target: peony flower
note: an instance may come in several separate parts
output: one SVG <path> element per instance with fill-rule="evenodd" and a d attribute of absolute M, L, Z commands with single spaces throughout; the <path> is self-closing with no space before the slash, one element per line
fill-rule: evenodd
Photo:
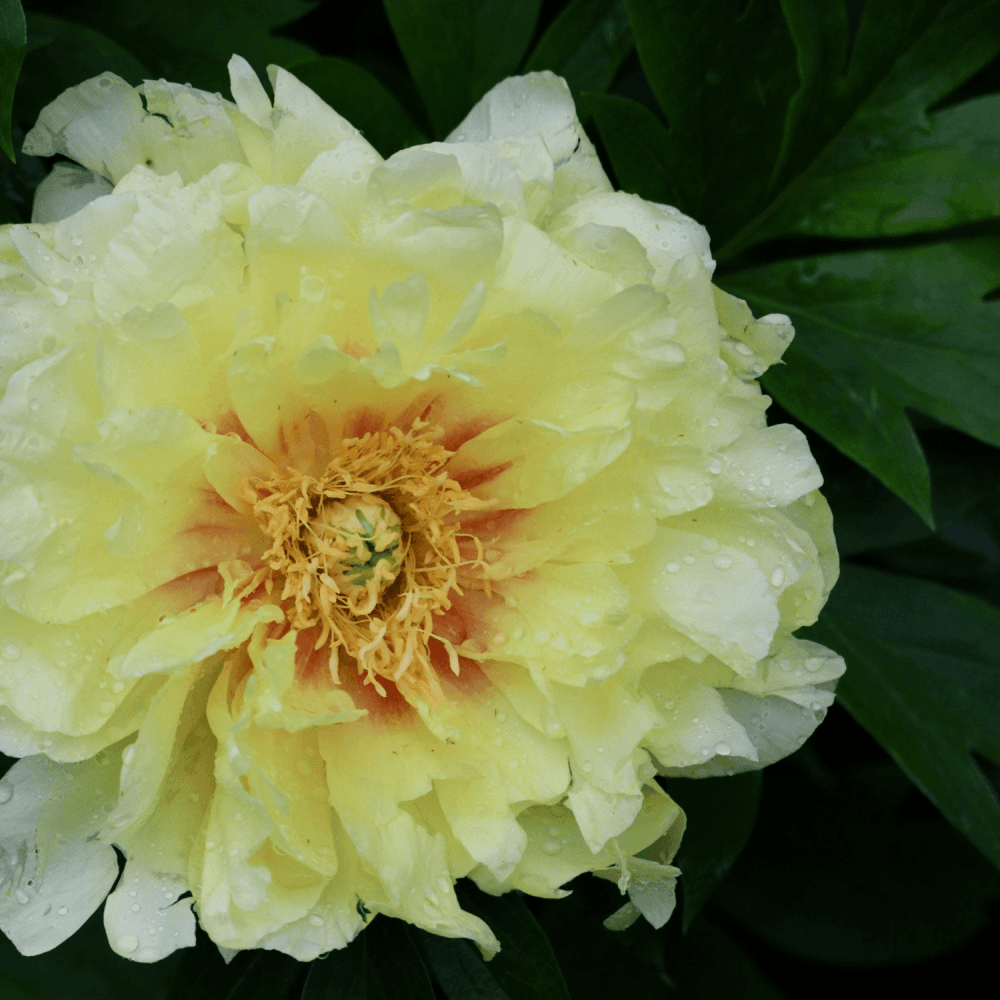
<path fill-rule="evenodd" d="M 836 655 L 791 633 L 814 621 L 837 575 L 837 557 L 819 472 L 798 429 L 768 425 L 757 377 L 780 358 L 793 333 L 785 316 L 752 317 L 746 304 L 713 287 L 707 233 L 679 211 L 611 190 L 562 80 L 547 72 L 506 80 L 484 97 L 448 141 L 404 150 L 384 162 L 358 132 L 287 72 L 272 67 L 273 104 L 246 61 L 230 62 L 234 101 L 162 80 L 135 89 L 109 73 L 69 90 L 43 111 L 24 151 L 69 157 L 39 189 L 35 223 L 0 229 L 2 311 L 0 749 L 20 759 L 0 784 L 0 926 L 25 955 L 47 951 L 72 934 L 102 901 L 110 946 L 129 958 L 151 962 L 194 942 L 195 917 L 221 949 L 275 948 L 305 961 L 347 944 L 379 913 L 496 951 L 491 928 L 458 905 L 453 884 L 466 876 L 487 892 L 557 897 L 584 871 L 613 879 L 630 898 L 610 924 L 622 927 L 641 913 L 659 927 L 670 915 L 683 816 L 655 776 L 726 774 L 763 766 L 796 749 L 820 721 L 844 664 Z"/>

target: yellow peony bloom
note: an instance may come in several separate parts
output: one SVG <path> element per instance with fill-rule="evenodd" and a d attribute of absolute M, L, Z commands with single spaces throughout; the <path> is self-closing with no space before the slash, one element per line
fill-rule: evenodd
<path fill-rule="evenodd" d="M 0 403 L 0 750 L 22 758 L 0 784 L 0 926 L 25 955 L 53 949 L 102 903 L 111 947 L 145 962 L 194 943 L 195 918 L 222 949 L 275 948 L 305 961 L 349 943 L 374 913 L 397 917 L 439 935 L 472 938 L 488 956 L 499 946 L 489 927 L 457 904 L 454 881 L 466 876 L 487 892 L 556 897 L 582 871 L 612 877 L 630 897 L 613 926 L 643 914 L 659 927 L 671 913 L 682 812 L 655 782 L 656 774 L 709 776 L 760 767 L 796 749 L 823 717 L 843 660 L 792 631 L 814 621 L 837 575 L 837 557 L 819 472 L 798 429 L 768 425 L 757 377 L 780 358 L 793 333 L 785 316 L 752 317 L 746 305 L 712 286 L 708 234 L 679 211 L 612 190 L 579 123 L 566 83 L 548 72 L 505 80 L 482 99 L 448 141 L 405 150 L 384 161 L 355 129 L 288 73 L 272 67 L 273 104 L 245 60 L 230 62 L 234 101 L 161 80 L 134 89 L 110 73 L 69 90 L 43 111 L 25 152 L 68 157 L 39 188 L 34 223 L 0 228 L 3 399 Z"/>

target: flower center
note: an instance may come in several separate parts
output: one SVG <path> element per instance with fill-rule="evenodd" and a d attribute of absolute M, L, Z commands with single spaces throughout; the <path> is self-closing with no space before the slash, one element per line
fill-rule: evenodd
<path fill-rule="evenodd" d="M 318 479 L 288 468 L 272 477 L 248 481 L 246 496 L 253 506 L 253 516 L 271 543 L 257 571 L 249 568 L 239 593 L 247 596 L 262 583 L 269 595 L 280 587 L 280 600 L 290 626 L 297 630 L 316 628 L 315 650 L 330 643 L 330 670 L 336 682 L 340 654 L 355 659 L 359 670 L 381 695 L 386 693 L 378 678 L 391 679 L 407 696 L 434 703 L 442 694 L 429 658 L 428 641 L 433 637 L 446 648 L 453 672 L 458 670 L 458 655 L 448 639 L 435 634 L 435 618 L 451 608 L 451 593 L 461 593 L 458 574 L 483 565 L 481 543 L 460 533 L 459 515 L 485 506 L 448 477 L 445 466 L 452 453 L 437 443 L 442 430 L 417 420 L 409 431 L 391 428 L 342 441 L 337 455 Z M 459 550 L 463 538 L 478 554 L 470 559 Z"/>
<path fill-rule="evenodd" d="M 389 503 L 377 496 L 324 503 L 308 527 L 314 540 L 312 546 L 313 557 L 352 606 L 367 606 L 368 611 L 373 610 L 382 593 L 399 575 L 404 551 L 402 523 Z"/>

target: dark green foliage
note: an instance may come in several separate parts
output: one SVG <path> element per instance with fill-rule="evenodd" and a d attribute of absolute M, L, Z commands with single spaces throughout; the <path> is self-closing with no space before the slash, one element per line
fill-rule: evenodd
<path fill-rule="evenodd" d="M 784 360 L 764 377 L 774 421 L 793 420 L 806 431 L 825 475 L 843 566 L 842 578 L 810 637 L 842 652 L 849 666 L 830 717 L 804 749 L 763 775 L 666 783 L 689 817 L 680 855 L 680 912 L 660 932 L 641 921 L 625 933 L 608 931 L 601 922 L 623 902 L 614 884 L 584 877 L 566 899 L 493 898 L 462 882 L 460 900 L 494 928 L 504 949 L 488 963 L 470 942 L 445 939 L 378 916 L 349 948 L 307 965 L 270 951 L 241 954 L 228 966 L 208 939 L 152 967 L 128 962 L 109 950 L 99 913 L 51 955 L 25 959 L 0 937 L 0 995 L 5 1000 L 328 1000 L 604 1000 L 609 996 L 778 999 L 876 986 L 929 993 L 967 981 L 993 956 L 1000 876 L 1000 358 L 1000 0 L 391 0 L 344 9 L 332 0 L 24 0 L 0 0 L 0 146 L 15 162 L 0 161 L 0 223 L 28 220 L 33 190 L 50 166 L 18 152 L 40 109 L 67 87 L 109 69 L 133 82 L 162 76 L 226 93 L 226 61 L 237 51 L 264 77 L 268 63 L 286 66 L 361 130 L 382 154 L 448 134 L 489 87 L 513 73 L 550 69 L 566 78 L 616 187 L 680 207 L 708 227 L 719 266 L 715 281 L 762 313 L 790 314 L 798 333 Z"/>
<path fill-rule="evenodd" d="M 15 86 L 26 50 L 27 44 L 25 21 L 19 0 L 0 0 L 0 147 L 10 159 L 14 160 L 14 152 L 11 140 L 11 115 Z"/>

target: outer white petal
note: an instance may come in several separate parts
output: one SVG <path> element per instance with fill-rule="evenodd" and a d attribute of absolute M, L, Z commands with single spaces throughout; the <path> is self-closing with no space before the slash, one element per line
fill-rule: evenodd
<path fill-rule="evenodd" d="M 156 962 L 180 948 L 195 946 L 195 919 L 191 908 L 193 900 L 189 898 L 178 900 L 178 896 L 187 890 L 186 882 L 176 875 L 159 873 L 136 861 L 128 860 L 119 885 L 107 899 L 104 910 L 104 924 L 110 945 L 118 954 L 139 962 Z"/>
<path fill-rule="evenodd" d="M 800 706 L 782 697 L 760 697 L 730 688 L 719 691 L 729 712 L 743 727 L 757 751 L 757 761 L 735 756 L 716 756 L 702 765 L 683 769 L 665 768 L 662 773 L 669 776 L 702 777 L 727 775 L 763 768 L 789 755 L 801 747 L 825 716 L 826 708 L 814 709 Z"/>
<path fill-rule="evenodd" d="M 554 235 L 563 236 L 587 224 L 624 228 L 633 235 L 644 248 L 654 271 L 653 285 L 663 284 L 675 262 L 692 253 L 697 254 L 711 275 L 716 266 L 709 249 L 709 235 L 704 227 L 675 208 L 646 201 L 635 195 L 608 191 L 594 194 L 576 201 L 563 210 L 546 226 Z"/>
<path fill-rule="evenodd" d="M 75 765 L 56 764 L 38 755 L 17 761 L 0 785 L 0 927 L 23 955 L 35 955 L 51 950 L 72 935 L 100 904 L 118 876 L 118 862 L 112 846 L 96 839 L 107 811 L 113 805 L 117 789 L 117 771 L 106 756 Z"/>
<path fill-rule="evenodd" d="M 41 183 L 35 192 L 31 220 L 34 225 L 58 221 L 72 215 L 97 198 L 110 193 L 114 186 L 103 177 L 93 171 L 65 162 L 57 162 L 52 171 Z"/>
<path fill-rule="evenodd" d="M 150 83 L 150 111 L 144 109 L 140 91 L 113 73 L 104 73 L 64 92 L 42 110 L 37 123 L 24 139 L 23 152 L 38 156 L 64 155 L 116 183 L 139 163 L 161 173 L 179 172 L 186 181 L 194 180 L 222 161 L 246 162 L 224 110 L 225 103 L 219 96 L 176 85 Z M 152 114 L 151 110 L 172 112 L 170 122 L 161 114 Z"/>
<path fill-rule="evenodd" d="M 569 87 L 563 79 L 548 70 L 506 79 L 495 86 L 479 101 L 447 138 L 448 143 L 472 143 L 541 136 L 554 162 L 559 163 L 568 159 L 576 149 L 583 135 Z"/>
<path fill-rule="evenodd" d="M 557 212 L 579 198 L 598 192 L 611 192 L 611 187 L 592 145 L 579 122 L 568 86 L 565 81 L 548 71 L 505 79 L 486 94 L 447 139 L 449 143 L 490 143 L 492 149 L 514 166 L 525 185 L 525 195 L 530 207 L 529 218 L 540 211 Z M 548 207 L 543 209 L 548 184 L 546 178 L 540 187 L 531 178 L 543 179 L 536 166 L 529 166 L 523 153 L 528 152 L 528 159 L 538 159 L 533 148 L 540 138 L 555 168 Z"/>
<path fill-rule="evenodd" d="M 755 561 L 735 546 L 720 545 L 717 539 L 662 526 L 654 541 L 636 553 L 636 563 L 620 570 L 632 587 L 641 610 L 659 616 L 740 674 L 752 677 L 759 661 L 767 654 L 779 622 L 777 598 L 767 579 Z"/>
<path fill-rule="evenodd" d="M 790 424 L 779 424 L 744 434 L 720 454 L 721 468 L 713 485 L 717 499 L 739 502 L 743 508 L 764 507 L 784 507 L 822 485 L 823 478 L 803 433 Z"/>

